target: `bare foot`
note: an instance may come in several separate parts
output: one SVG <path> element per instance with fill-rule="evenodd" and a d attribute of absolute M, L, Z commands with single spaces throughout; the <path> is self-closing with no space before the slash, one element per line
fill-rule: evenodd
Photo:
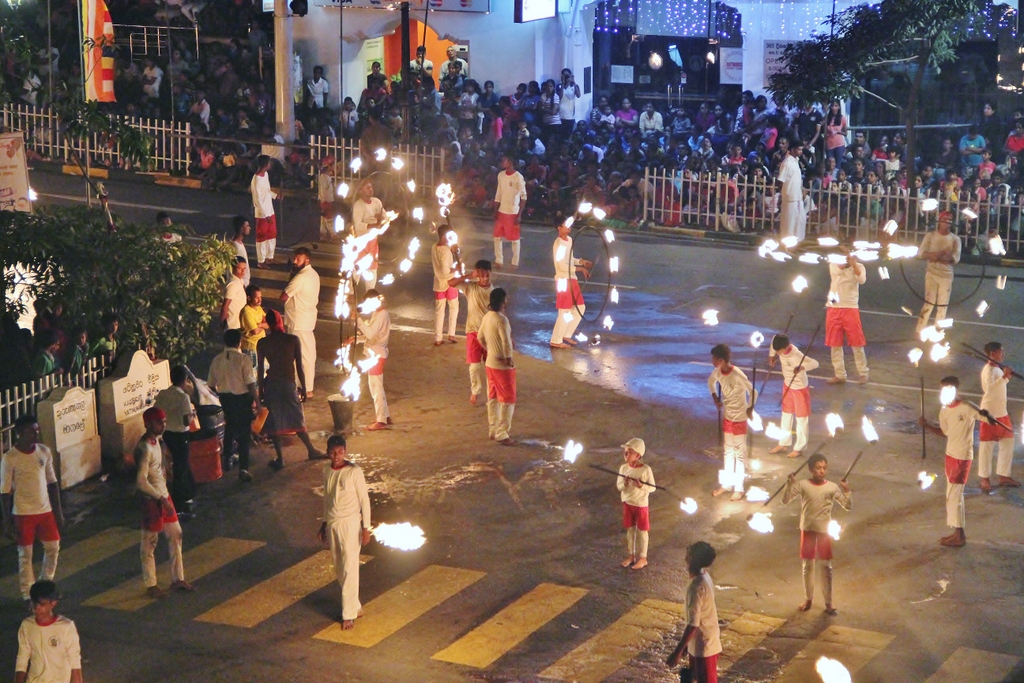
<path fill-rule="evenodd" d="M 354 620 L 344 620 L 342 623 L 342 630 L 351 630 L 354 628 L 355 622 Z"/>
<path fill-rule="evenodd" d="M 998 481 L 998 485 L 1001 487 L 1017 488 L 1021 486 L 1020 482 L 1019 482 L 1011 477 L 999 476 Z"/>
<path fill-rule="evenodd" d="M 571 346 L 576 346 L 577 342 L 574 340 L 570 338 L 563 338 L 562 342 Z"/>
<path fill-rule="evenodd" d="M 634 562 L 634 558 L 630 557 L 629 557 L 620 564 L 621 567 L 626 568 L 630 567 Z"/>
<path fill-rule="evenodd" d="M 802 452 L 798 450 L 793 450 L 786 456 L 789 458 L 796 458 L 801 456 Z"/>
<path fill-rule="evenodd" d="M 826 604 L 824 612 L 829 616 L 836 616 L 839 611 L 830 604 Z"/>
<path fill-rule="evenodd" d="M 160 599 L 166 597 L 167 593 L 162 589 L 157 586 L 151 586 L 146 589 L 146 596 L 152 599 Z"/>
<path fill-rule="evenodd" d="M 869 380 L 869 376 L 865 374 L 859 377 L 858 382 L 861 385 L 865 385 L 867 384 Z"/>
<path fill-rule="evenodd" d="M 375 431 L 386 430 L 388 426 L 385 422 L 375 422 L 366 427 L 366 431 Z"/>
<path fill-rule="evenodd" d="M 788 447 L 783 445 L 779 445 L 769 450 L 769 453 L 774 454 L 780 453 L 785 451 Z"/>
<path fill-rule="evenodd" d="M 726 489 L 722 487 L 717 487 L 712 493 L 713 497 L 717 497 L 721 495 L 726 492 Z"/>
<path fill-rule="evenodd" d="M 440 346 L 444 344 L 444 342 L 443 340 L 439 340 L 434 342 L 434 346 Z"/>
<path fill-rule="evenodd" d="M 193 592 L 195 589 L 193 585 L 183 580 L 179 580 L 181 581 L 176 581 L 171 584 L 171 589 L 184 592 Z"/>
<path fill-rule="evenodd" d="M 495 434 L 494 433 L 490 433 L 488 437 L 490 441 L 491 440 L 495 440 L 496 438 Z"/>
<path fill-rule="evenodd" d="M 549 346 L 554 349 L 568 349 L 572 347 L 565 343 L 550 343 Z"/>
<path fill-rule="evenodd" d="M 846 378 L 833 377 L 827 380 L 827 384 L 833 385 L 837 384 L 841 384 L 846 382 Z"/>
<path fill-rule="evenodd" d="M 989 479 L 980 479 L 980 488 L 983 493 L 987 494 L 991 493 L 992 489 Z"/>
<path fill-rule="evenodd" d="M 634 563 L 631 569 L 634 570 L 639 570 L 645 568 L 648 564 L 647 557 L 641 557 Z"/>
<path fill-rule="evenodd" d="M 731 497 L 731 501 L 735 501 L 734 502 L 742 500 L 744 497 L 744 493 L 741 491 L 734 491 Z"/>
<path fill-rule="evenodd" d="M 963 547 L 966 543 L 966 536 L 962 530 L 958 529 L 952 536 L 943 538 L 938 542 L 945 547 Z"/>
<path fill-rule="evenodd" d="M 807 600 L 797 607 L 798 611 L 805 612 L 811 608 L 812 604 L 812 600 Z"/>
<path fill-rule="evenodd" d="M 471 394 L 469 401 L 470 404 L 475 406 L 478 402 L 478 398 L 476 394 Z"/>
<path fill-rule="evenodd" d="M 514 439 L 510 438 L 505 438 L 505 439 L 497 441 L 498 444 L 505 446 L 514 446 L 518 443 Z"/>
<path fill-rule="evenodd" d="M 457 337 L 453 336 L 449 336 L 447 339 L 448 342 L 453 344 L 458 343 L 458 341 Z"/>

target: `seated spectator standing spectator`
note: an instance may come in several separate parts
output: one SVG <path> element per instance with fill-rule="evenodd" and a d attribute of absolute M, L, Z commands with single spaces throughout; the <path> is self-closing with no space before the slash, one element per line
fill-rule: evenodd
<path fill-rule="evenodd" d="M 457 64 L 463 77 L 469 78 L 469 67 L 467 62 L 461 58 L 457 56 L 457 48 L 453 45 L 449 45 L 446 50 L 448 60 L 441 65 L 440 75 L 443 80 Z"/>
<path fill-rule="evenodd" d="M 415 59 L 411 60 L 409 67 L 410 75 L 415 76 L 421 76 L 424 74 L 433 75 L 433 61 L 426 59 L 426 50 L 425 46 L 421 45 L 416 48 L 416 55 Z"/>
<path fill-rule="evenodd" d="M 43 377 L 59 370 L 60 366 L 57 356 L 60 348 L 60 341 L 56 330 L 47 328 L 38 331 L 35 338 L 36 351 L 32 363 L 32 369 L 35 377 Z"/>
<path fill-rule="evenodd" d="M 553 79 L 548 79 L 543 83 L 539 104 L 539 108 L 543 125 L 543 139 L 545 143 L 549 143 L 552 137 L 557 135 L 561 131 L 560 99 L 556 91 L 556 85 Z"/>
<path fill-rule="evenodd" d="M 982 160 L 981 152 L 986 148 L 986 140 L 980 133 L 977 125 L 971 125 L 968 130 L 967 134 L 962 137 L 959 144 L 959 151 L 962 159 L 964 175 L 975 175 Z"/>
<path fill-rule="evenodd" d="M 575 102 L 582 95 L 579 86 L 576 82 L 570 69 L 564 68 L 561 72 L 556 94 L 559 99 L 559 114 L 561 129 L 560 135 L 564 139 L 569 139 L 576 122 Z"/>
<path fill-rule="evenodd" d="M 1014 128 L 1006 138 L 1003 150 L 1007 156 L 1007 166 L 1012 168 L 1016 163 L 1019 155 L 1024 148 L 1024 118 L 1018 118 L 1014 124 Z"/>
<path fill-rule="evenodd" d="M 648 102 L 645 107 L 644 113 L 640 115 L 638 126 L 640 133 L 645 136 L 660 135 L 664 129 L 662 115 L 655 110 L 653 103 Z"/>
<path fill-rule="evenodd" d="M 323 78 L 323 67 L 319 66 L 315 66 L 313 70 L 313 77 L 307 82 L 306 87 L 308 95 L 307 103 L 309 108 L 313 110 L 322 109 L 326 106 L 326 97 L 329 91 L 328 81 Z"/>
<path fill-rule="evenodd" d="M 628 131 L 637 128 L 639 124 L 639 115 L 637 111 L 632 108 L 629 98 L 622 98 L 620 109 L 615 112 L 615 123 L 616 129 L 620 132 Z"/>

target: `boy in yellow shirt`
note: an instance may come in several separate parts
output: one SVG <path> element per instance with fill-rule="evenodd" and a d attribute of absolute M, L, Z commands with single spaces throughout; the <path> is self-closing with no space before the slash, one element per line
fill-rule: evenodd
<path fill-rule="evenodd" d="M 257 343 L 266 336 L 266 332 L 269 328 L 266 319 L 265 311 L 262 307 L 262 294 L 260 286 L 255 284 L 250 284 L 246 289 L 247 301 L 240 314 L 240 321 L 242 333 L 241 350 L 249 356 L 255 370 L 257 363 Z"/>

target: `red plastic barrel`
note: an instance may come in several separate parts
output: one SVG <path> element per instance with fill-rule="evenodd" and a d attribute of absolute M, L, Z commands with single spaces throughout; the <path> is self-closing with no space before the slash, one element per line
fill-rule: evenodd
<path fill-rule="evenodd" d="M 206 483 L 214 481 L 223 476 L 221 457 L 222 450 L 220 440 L 216 434 L 208 439 L 190 441 L 190 448 L 189 463 L 196 483 Z"/>

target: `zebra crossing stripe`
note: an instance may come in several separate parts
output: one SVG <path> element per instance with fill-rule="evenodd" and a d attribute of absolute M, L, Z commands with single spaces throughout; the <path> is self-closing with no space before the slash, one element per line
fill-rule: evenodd
<path fill-rule="evenodd" d="M 889 644 L 895 636 L 888 634 L 833 625 L 829 627 L 814 640 L 809 643 L 788 663 L 774 683 L 805 683 L 818 679 L 814 666 L 819 657 L 826 656 L 839 661 L 854 675 Z"/>
<path fill-rule="evenodd" d="M 1021 659 L 1014 656 L 962 647 L 956 650 L 943 664 L 937 672 L 927 679 L 926 683 L 959 683 L 963 681 L 971 681 L 971 683 L 1002 683 L 1021 664 Z"/>

